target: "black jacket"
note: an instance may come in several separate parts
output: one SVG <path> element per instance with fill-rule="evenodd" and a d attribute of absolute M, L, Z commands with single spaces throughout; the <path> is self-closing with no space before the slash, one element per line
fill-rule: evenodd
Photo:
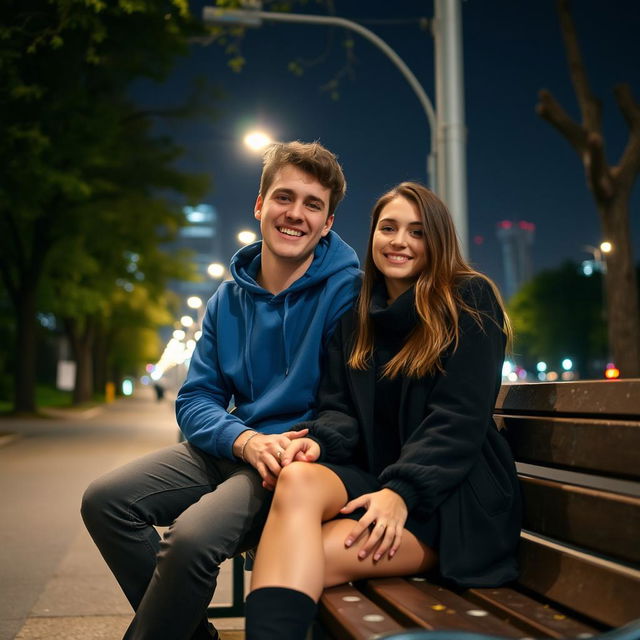
<path fill-rule="evenodd" d="M 496 586 L 517 578 L 515 555 L 522 520 L 519 487 L 510 448 L 496 427 L 492 413 L 500 385 L 505 343 L 501 311 L 490 287 L 483 278 L 474 277 L 460 284 L 460 293 L 467 304 L 481 312 L 482 326 L 468 313 L 461 313 L 458 349 L 449 348 L 442 356 L 443 371 L 420 379 L 402 378 L 399 423 L 400 427 L 401 453 L 397 462 L 386 467 L 379 476 L 380 483 L 400 494 L 413 517 L 426 519 L 437 511 L 440 519 L 440 532 L 438 549 L 440 573 L 444 578 L 462 586 Z M 310 436 L 319 442 L 322 452 L 320 460 L 335 463 L 355 463 L 370 472 L 375 445 L 372 435 L 375 377 L 374 370 L 356 371 L 346 365 L 352 348 L 356 317 L 353 311 L 343 316 L 329 347 L 325 369 L 319 391 L 317 419 L 297 425 L 310 428 Z M 410 293 L 409 315 L 415 311 Z"/>

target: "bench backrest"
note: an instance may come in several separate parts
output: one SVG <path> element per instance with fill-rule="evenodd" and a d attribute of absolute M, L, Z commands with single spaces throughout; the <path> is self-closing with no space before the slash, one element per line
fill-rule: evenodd
<path fill-rule="evenodd" d="M 499 427 L 503 428 L 516 458 L 525 503 L 524 524 L 520 556 L 521 572 L 520 584 L 552 601 L 606 625 L 619 626 L 640 616 L 640 379 L 615 381 L 592 381 L 503 385 L 497 401 L 495 416 Z"/>

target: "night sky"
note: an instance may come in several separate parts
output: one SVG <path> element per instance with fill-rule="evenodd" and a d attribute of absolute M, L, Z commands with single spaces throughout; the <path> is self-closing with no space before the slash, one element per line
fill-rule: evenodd
<path fill-rule="evenodd" d="M 286 69 L 293 59 L 316 59 L 326 51 L 331 29 L 326 27 L 268 23 L 247 33 L 243 51 L 247 64 L 240 74 L 231 71 L 221 47 L 194 45 L 163 85 L 139 81 L 132 91 L 136 100 L 145 106 L 178 104 L 197 75 L 205 75 L 224 95 L 215 105 L 220 115 L 215 121 L 159 122 L 158 133 L 169 134 L 187 150 L 180 167 L 212 175 L 212 189 L 204 200 L 215 207 L 220 215 L 218 254 L 211 258 L 226 263 L 238 246 L 234 235 L 243 228 L 259 229 L 252 215 L 261 167 L 259 156 L 251 155 L 242 144 L 242 136 L 253 127 L 263 127 L 279 140 L 319 140 L 339 156 L 347 178 L 349 192 L 337 212 L 334 229 L 364 257 L 370 207 L 381 193 L 403 179 L 426 181 L 425 168 L 430 133 L 424 112 L 406 81 L 381 51 L 354 33 L 356 63 L 353 76 L 342 79 L 338 101 L 320 89 L 344 66 L 343 30 L 333 28 L 333 46 L 325 60 L 297 78 Z M 475 267 L 502 283 L 502 261 L 495 229 L 500 219 L 525 220 L 537 225 L 533 256 L 535 271 L 558 266 L 565 260 L 587 260 L 583 245 L 597 245 L 602 239 L 596 209 L 585 183 L 582 164 L 565 139 L 535 113 L 538 89 L 547 88 L 572 116 L 580 119 L 570 81 L 553 0 L 468 0 L 462 3 L 466 105 L 470 258 Z M 627 140 L 627 129 L 611 93 L 615 83 L 630 82 L 636 99 L 640 101 L 640 2 L 636 0 L 575 0 L 574 13 L 592 89 L 604 102 L 604 130 L 609 162 L 615 165 Z M 359 21 L 382 37 L 407 63 L 435 103 L 432 35 L 406 19 L 433 16 L 432 2 L 336 0 L 336 15 Z M 640 259 L 640 190 L 637 185 L 630 205 L 636 262 Z M 322 12 L 310 2 L 306 13 Z M 398 20 L 392 24 L 378 23 L 379 19 Z M 472 241 L 480 235 L 481 245 Z"/>

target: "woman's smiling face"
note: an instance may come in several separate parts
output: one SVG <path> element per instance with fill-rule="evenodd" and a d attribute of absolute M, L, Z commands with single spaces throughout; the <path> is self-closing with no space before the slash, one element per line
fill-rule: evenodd
<path fill-rule="evenodd" d="M 426 266 L 426 252 L 422 219 L 416 205 L 399 195 L 382 208 L 374 231 L 372 247 L 372 258 L 377 268 L 384 276 L 389 296 L 394 299 L 409 288 L 417 279 Z"/>

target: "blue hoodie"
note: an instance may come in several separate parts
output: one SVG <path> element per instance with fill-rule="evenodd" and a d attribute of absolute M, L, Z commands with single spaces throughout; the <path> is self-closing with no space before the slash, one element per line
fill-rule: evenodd
<path fill-rule="evenodd" d="M 356 253 L 331 230 L 318 244 L 308 270 L 287 289 L 274 296 L 255 282 L 261 264 L 261 242 L 254 243 L 236 253 L 231 262 L 233 280 L 223 282 L 208 303 L 203 322 L 203 332 L 192 357 L 187 377 L 177 397 L 176 410 L 178 423 L 188 442 L 212 455 L 233 459 L 232 444 L 247 427 L 266 434 L 285 432 L 297 423 L 311 418 L 315 414 L 317 389 L 324 350 L 340 316 L 351 307 L 359 285 L 359 265 Z M 226 411 L 232 398 L 236 408 L 232 414 Z"/>

